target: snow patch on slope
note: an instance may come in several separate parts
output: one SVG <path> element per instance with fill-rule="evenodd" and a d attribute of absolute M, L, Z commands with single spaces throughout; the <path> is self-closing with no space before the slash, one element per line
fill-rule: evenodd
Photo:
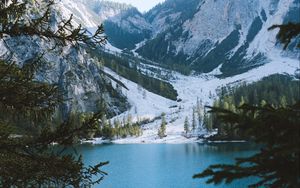
<path fill-rule="evenodd" d="M 198 49 L 200 43 L 205 40 L 209 40 L 213 43 L 220 42 L 229 35 L 232 31 L 236 29 L 237 25 L 241 25 L 241 32 L 247 34 L 251 22 L 255 17 L 259 15 L 258 10 L 259 5 L 259 1 L 256 0 L 246 3 L 242 0 L 221 0 L 217 2 L 213 1 L 206 1 L 201 5 L 199 10 L 194 16 L 191 20 L 187 20 L 183 25 L 184 32 L 188 32 L 189 36 L 187 40 L 183 40 L 184 42 L 177 51 L 182 51 L 186 54 L 191 55 Z"/>
<path fill-rule="evenodd" d="M 162 112 L 166 112 L 169 111 L 169 107 L 173 105 L 174 105 L 175 102 L 171 100 L 167 99 L 156 94 L 150 92 L 142 88 L 137 84 L 118 75 L 114 72 L 108 68 L 104 68 L 105 72 L 117 78 L 126 85 L 126 86 L 129 90 L 122 89 L 125 96 L 127 96 L 128 100 L 130 103 L 132 107 L 130 110 L 114 118 L 118 118 L 129 115 L 130 113 L 133 117 L 134 115 L 133 119 L 137 119 L 137 117 L 142 118 L 140 119 L 147 118 L 154 118 L 161 115 Z"/>
<path fill-rule="evenodd" d="M 223 79 L 217 78 L 216 75 L 220 74 L 219 67 L 212 72 L 207 74 L 202 74 L 198 76 L 185 76 L 173 71 L 174 77 L 170 82 L 178 92 L 178 97 L 183 101 L 179 102 L 172 101 L 147 91 L 143 89 L 139 89 L 138 85 L 119 76 L 109 69 L 105 69 L 106 72 L 120 79 L 130 90 L 125 92 L 132 106 L 130 110 L 116 117 L 121 120 L 129 114 L 133 117 L 133 120 L 148 118 L 153 118 L 159 116 L 162 112 L 166 113 L 167 127 L 166 133 L 167 137 L 160 139 L 157 135 L 161 120 L 159 119 L 142 127 L 143 131 L 143 135 L 139 137 L 131 137 L 112 141 L 119 144 L 132 143 L 182 143 L 197 142 L 202 141 L 195 138 L 186 138 L 184 135 L 184 123 L 185 117 L 191 118 L 194 106 L 196 106 L 197 98 L 201 99 L 204 103 L 204 105 L 212 105 L 214 100 L 216 97 L 216 90 L 221 87 L 229 85 L 232 86 L 243 82 L 250 83 L 257 81 L 265 77 L 276 73 L 293 75 L 299 67 L 299 60 L 280 56 L 280 50 L 275 49 L 269 52 L 270 56 L 270 63 L 251 70 L 249 72 Z M 200 129 L 196 134 L 206 136 L 213 133 L 209 133 L 202 129 Z M 178 105 L 178 108 L 169 108 L 174 105 Z"/>
<path fill-rule="evenodd" d="M 87 28 L 94 28 L 98 26 L 101 22 L 101 21 L 97 15 L 90 10 L 87 6 L 80 2 L 76 2 L 75 4 L 74 0 L 61 0 L 57 5 L 58 8 L 60 13 L 61 13 L 63 18 L 68 19 L 72 14 L 76 24 L 81 24 L 85 26 Z"/>
<path fill-rule="evenodd" d="M 116 47 L 112 45 L 107 41 L 107 42 L 104 47 L 107 52 L 112 53 L 122 53 L 122 50 L 118 48 L 116 48 Z"/>
<path fill-rule="evenodd" d="M 277 42 L 276 36 L 278 32 L 278 29 L 273 29 L 275 30 L 268 31 L 268 28 L 275 24 L 279 24 L 283 23 L 283 21 L 284 17 L 290 8 L 293 3 L 294 0 L 281 0 L 277 6 L 281 8 L 273 15 L 268 15 L 268 20 L 264 23 L 263 27 L 257 35 L 254 40 L 250 45 L 247 52 L 247 58 L 250 58 L 255 55 L 259 53 L 268 54 L 272 48 L 275 48 L 276 40 Z"/>
<path fill-rule="evenodd" d="M 110 21 L 116 24 L 123 29 L 124 29 L 129 32 L 132 32 L 130 33 L 136 32 L 140 33 L 145 30 L 152 30 L 152 26 L 140 15 L 136 12 L 137 13 L 129 16 L 125 19 L 123 19 L 124 15 L 122 13 L 113 17 L 108 21 Z M 127 14 L 126 12 L 123 13 Z"/>

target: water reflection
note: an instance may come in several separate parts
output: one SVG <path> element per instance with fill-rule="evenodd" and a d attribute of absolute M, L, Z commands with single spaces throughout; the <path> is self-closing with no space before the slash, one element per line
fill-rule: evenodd
<path fill-rule="evenodd" d="M 99 187 L 124 188 L 175 188 L 196 187 L 207 188 L 216 187 L 212 185 L 206 185 L 204 179 L 192 179 L 193 175 L 200 172 L 212 164 L 221 163 L 232 163 L 236 157 L 246 157 L 253 154 L 258 151 L 259 147 L 253 143 L 213 143 L 201 144 L 196 143 L 192 144 L 145 144 L 111 145 L 80 145 L 76 147 L 78 153 L 83 154 L 85 165 L 95 164 L 100 161 L 110 161 L 110 164 L 103 169 L 110 174 Z M 253 178 L 233 183 L 229 186 L 225 185 L 216 186 L 218 187 L 242 187 L 253 182 Z"/>
<path fill-rule="evenodd" d="M 236 152 L 244 151 L 255 150 L 255 151 L 259 150 L 260 146 L 254 143 L 250 142 L 237 142 L 235 143 L 203 143 L 185 144 L 183 145 L 186 154 L 197 154 L 205 152 L 209 152 L 211 153 L 215 152 L 217 153 Z M 247 147 L 243 147 L 246 145 L 247 145 Z"/>

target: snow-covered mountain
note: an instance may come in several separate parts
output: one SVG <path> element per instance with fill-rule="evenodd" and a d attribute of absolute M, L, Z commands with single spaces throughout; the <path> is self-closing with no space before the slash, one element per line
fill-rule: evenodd
<path fill-rule="evenodd" d="M 100 23 L 99 20 L 104 22 L 107 35 L 110 43 L 114 46 L 121 49 L 134 49 L 136 53 L 145 58 L 171 67 L 183 65 L 198 72 L 208 73 L 218 68 L 222 76 L 227 76 L 239 74 L 266 63 L 270 62 L 271 51 L 277 48 L 282 48 L 278 44 L 276 37 L 278 30 L 268 31 L 268 28 L 274 24 L 280 24 L 290 22 L 300 22 L 300 0 L 205 0 L 167 0 L 163 3 L 158 5 L 145 14 L 141 14 L 137 9 L 129 5 L 121 4 L 98 0 L 62 0 L 63 7 L 73 13 L 82 23 L 91 28 Z M 290 50 L 294 50 L 292 54 L 285 52 L 285 54 L 294 55 L 298 53 L 291 45 Z"/>
<path fill-rule="evenodd" d="M 130 49 L 134 48 L 136 44 L 149 37 L 152 30 L 150 23 L 148 23 L 143 15 L 134 7 L 130 5 L 122 3 L 119 3 L 101 0 L 60 0 L 59 5 L 61 12 L 63 12 L 65 17 L 67 17 L 73 14 L 75 22 L 83 25 L 88 28 L 92 33 L 99 24 L 103 23 L 105 27 L 105 32 L 108 37 L 108 41 L 114 46 L 118 48 L 124 49 L 126 48 Z"/>
<path fill-rule="evenodd" d="M 42 57 L 42 62 L 35 76 L 35 79 L 40 81 L 58 85 L 60 90 L 63 94 L 64 102 L 59 109 L 66 118 L 69 113 L 87 113 L 98 112 L 102 105 L 107 105 L 107 111 L 110 116 L 119 114 L 125 111 L 129 106 L 124 95 L 116 90 L 111 85 L 111 81 L 108 76 L 104 73 L 103 68 L 97 59 L 92 59 L 85 49 L 69 45 L 64 47 L 55 44 L 54 40 L 49 40 L 36 36 L 18 36 L 8 37 L 8 36 L 0 39 L 0 59 L 12 58 L 12 60 L 21 66 L 40 56 Z M 67 6 L 62 6 L 62 4 L 58 4 L 58 9 L 63 8 L 64 11 L 57 11 L 53 10 L 51 19 L 52 23 L 50 24 L 53 28 L 57 27 L 58 20 L 61 20 L 61 16 L 69 17 L 70 11 L 87 11 L 86 6 L 78 4 L 73 4 L 69 1 L 65 1 Z M 95 19 L 88 23 L 88 16 L 92 17 L 92 13 L 87 12 L 84 17 L 79 14 L 74 17 L 76 24 L 84 23 L 89 26 L 97 26 L 99 22 Z M 33 4 L 31 8 L 35 10 L 39 9 Z M 69 6 L 74 8 L 67 11 Z"/>
<path fill-rule="evenodd" d="M 169 81 L 178 92 L 178 101 L 169 100 L 143 89 L 139 90 L 139 85 L 120 76 L 112 70 L 105 68 L 104 70 L 111 75 L 120 79 L 130 90 L 124 92 L 132 108 L 115 118 L 123 119 L 130 115 L 136 120 L 146 118 L 155 119 L 166 112 L 167 128 L 167 137 L 163 139 L 157 139 L 157 131 L 160 123 L 159 119 L 143 126 L 143 136 L 115 141 L 119 143 L 168 142 L 187 142 L 192 141 L 183 136 L 183 126 L 185 117 L 191 117 L 198 98 L 202 100 L 204 105 L 211 105 L 216 96 L 216 91 L 219 87 L 227 85 L 235 85 L 242 82 L 252 82 L 274 73 L 293 74 L 299 67 L 300 52 L 295 47 L 296 41 L 292 41 L 287 51 L 282 51 L 282 47 L 276 38 L 278 30 L 267 31 L 274 24 L 278 24 L 290 22 L 300 22 L 300 0 L 171 0 L 167 0 L 163 3 L 158 5 L 145 14 L 141 14 L 136 8 L 127 5 L 98 0 L 61 0 L 61 8 L 67 15 L 74 14 L 80 23 L 91 29 L 103 22 L 109 41 L 109 48 L 119 53 L 123 50 L 127 52 L 131 50 L 136 57 L 152 60 L 150 65 L 142 61 L 142 66 L 138 66 L 145 74 L 160 78 L 157 73 L 164 75 L 172 75 Z M 181 69 L 187 67 L 203 74 L 186 76 L 161 68 L 161 64 L 166 68 L 173 68 L 177 66 Z M 208 134 L 203 130 L 199 130 L 196 135 Z"/>
<path fill-rule="evenodd" d="M 60 13 L 62 13 L 64 17 L 69 17 L 72 13 L 74 17 L 74 21 L 79 24 L 81 24 L 87 28 L 94 28 L 98 26 L 98 25 L 106 20 L 119 14 L 123 11 L 128 10 L 126 9 L 133 8 L 129 5 L 100 0 L 60 0 L 56 3 Z"/>
<path fill-rule="evenodd" d="M 111 69 L 101 67 L 96 59 L 91 58 L 83 48 L 80 52 L 70 46 L 46 54 L 45 57 L 48 62 L 37 75 L 37 79 L 53 83 L 58 83 L 69 99 L 64 106 L 66 112 L 74 111 L 87 112 L 97 111 L 100 102 L 104 100 L 112 113 L 117 114 L 127 111 L 114 118 L 123 119 L 130 115 L 136 120 L 146 118 L 154 121 L 143 126 L 143 136 L 136 138 L 117 140 L 121 143 L 136 142 L 187 142 L 192 141 L 184 137 L 183 132 L 184 119 L 191 116 L 198 98 L 202 100 L 204 105 L 211 105 L 216 96 L 216 91 L 219 87 L 244 82 L 253 82 L 271 74 L 280 73 L 293 74 L 299 67 L 300 52 L 294 48 L 296 42 L 292 41 L 288 51 L 283 52 L 276 38 L 278 30 L 268 31 L 270 26 L 291 21 L 300 23 L 300 0 L 167 0 L 143 15 L 135 8 L 129 5 L 100 0 L 60 0 L 57 5 L 60 14 L 55 16 L 68 18 L 73 13 L 74 24 L 81 24 L 92 32 L 99 24 L 104 23 L 105 31 L 109 41 L 108 48 L 114 49 L 119 57 L 126 57 L 125 61 L 129 61 L 130 67 L 135 67 L 136 72 L 140 70 L 145 75 L 169 82 L 178 92 L 178 101 L 170 100 L 140 88 L 141 86 L 119 75 Z M 13 50 L 13 54 L 16 61 L 22 63 L 37 54 L 48 49 L 51 44 L 35 37 L 8 38 L 6 47 L 0 40 L 0 57 L 6 54 L 9 48 Z M 160 123 L 159 115 L 166 112 L 167 128 L 167 137 L 159 140 L 156 133 Z M 177 72 L 166 69 L 178 66 L 182 68 L 188 67 L 203 74 L 186 76 Z M 104 72 L 119 79 L 129 90 L 122 90 L 123 94 L 117 88 L 117 84 L 104 75 Z M 195 135 L 202 135 L 207 133 L 202 129 Z M 121 56 L 122 50 L 126 51 L 126 56 Z M 129 101 L 131 108 L 127 109 Z M 130 49 L 133 53 L 127 53 Z"/>
<path fill-rule="evenodd" d="M 280 24 L 292 21 L 300 22 L 300 0 L 294 0 L 205 0 L 192 0 L 188 1 L 182 0 L 167 0 L 165 3 L 154 8 L 145 15 L 147 19 L 153 26 L 156 30 L 152 32 L 152 38 L 136 51 L 142 56 L 161 63 L 170 64 L 185 64 L 195 70 L 208 73 L 217 68 L 226 76 L 237 74 L 244 72 L 250 69 L 269 62 L 269 52 L 276 48 L 277 43 L 276 36 L 278 30 L 268 31 L 268 28 L 274 24 Z"/>
<path fill-rule="evenodd" d="M 151 34 L 152 30 L 152 26 L 137 9 L 132 7 L 132 8 L 128 9 L 117 15 L 109 19 L 108 19 L 104 22 L 105 30 L 106 34 L 108 35 L 108 39 L 112 45 L 122 49 L 131 49 L 135 48 L 135 44 L 136 44 L 144 40 L 145 38 L 149 38 Z"/>

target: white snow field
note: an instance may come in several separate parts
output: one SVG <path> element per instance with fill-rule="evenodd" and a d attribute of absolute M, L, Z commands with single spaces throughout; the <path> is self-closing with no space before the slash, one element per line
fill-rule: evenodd
<path fill-rule="evenodd" d="M 280 56 L 280 50 L 273 49 L 275 50 L 269 52 L 268 58 L 269 58 L 271 62 L 242 74 L 222 79 L 217 78 L 216 75 L 220 73 L 219 68 L 208 74 L 204 74 L 197 76 L 185 76 L 173 71 L 174 77 L 170 82 L 178 92 L 178 98 L 183 100 L 180 102 L 173 101 L 150 92 L 140 87 L 135 83 L 121 77 L 114 72 L 107 68 L 104 70 L 111 75 L 119 79 L 127 86 L 129 90 L 123 89 L 123 93 L 127 96 L 129 101 L 132 106 L 130 110 L 114 118 L 121 120 L 131 114 L 133 121 L 135 121 L 147 118 L 151 119 L 159 116 L 163 113 L 166 113 L 167 126 L 165 138 L 160 139 L 157 135 L 161 120 L 159 119 L 142 127 L 143 131 L 143 135 L 139 137 L 130 137 L 123 139 L 114 140 L 113 143 L 123 144 L 130 143 L 179 143 L 202 142 L 195 137 L 189 138 L 184 137 L 184 129 L 183 125 L 185 119 L 188 115 L 190 122 L 191 120 L 193 108 L 196 104 L 198 98 L 202 100 L 205 105 L 212 105 L 213 100 L 216 98 L 216 90 L 222 86 L 231 85 L 233 86 L 242 82 L 250 83 L 261 79 L 264 77 L 277 73 L 293 75 L 299 67 L 299 60 Z M 196 135 L 209 136 L 207 135 L 216 133 L 208 133 L 204 130 L 198 129 Z M 100 139 L 96 139 L 91 142 L 95 144 L 104 142 Z M 176 105 L 176 108 L 169 108 Z"/>
<path fill-rule="evenodd" d="M 216 75 L 221 74 L 220 70 L 221 66 L 217 68 L 210 73 L 196 76 L 185 76 L 176 72 L 172 72 L 172 77 L 169 81 L 177 91 L 180 102 L 173 101 L 157 95 L 142 88 L 135 83 L 121 77 L 111 70 L 106 68 L 106 72 L 119 79 L 130 89 L 128 90 L 122 89 L 132 107 L 126 112 L 118 116 L 113 118 L 121 121 L 130 115 L 136 121 L 143 119 L 152 119 L 158 117 L 163 113 L 166 113 L 167 127 L 166 133 L 167 137 L 160 139 L 157 135 L 161 120 L 159 119 L 143 126 L 143 135 L 139 137 L 132 137 L 112 141 L 116 143 L 174 143 L 199 142 L 196 138 L 186 138 L 183 134 L 184 129 L 183 126 L 185 118 L 188 116 L 191 124 L 192 111 L 198 99 L 202 100 L 204 105 L 211 105 L 216 96 L 216 90 L 222 86 L 235 85 L 244 82 L 252 83 L 259 80 L 267 76 L 278 73 L 294 75 L 295 71 L 300 68 L 299 62 L 300 54 L 295 54 L 296 58 L 287 57 L 283 55 L 281 48 L 277 46 L 277 29 L 269 31 L 268 28 L 273 25 L 282 23 L 291 7 L 296 5 L 294 0 L 280 0 L 277 5 L 275 1 L 269 0 L 257 0 L 247 3 L 240 1 L 221 1 L 217 3 L 209 1 L 199 4 L 199 9 L 192 19 L 186 20 L 182 25 L 182 29 L 190 34 L 186 41 L 185 36 L 180 36 L 173 42 L 176 47 L 175 53 L 183 52 L 187 55 L 192 57 L 199 49 L 199 45 L 203 40 L 210 39 L 214 44 L 222 41 L 229 36 L 232 31 L 236 28 L 236 23 L 241 24 L 240 39 L 238 45 L 232 49 L 229 55 L 233 55 L 247 40 L 248 32 L 252 22 L 256 17 L 260 17 L 263 22 L 262 27 L 255 37 L 250 43 L 245 59 L 250 59 L 261 53 L 270 62 L 251 70 L 245 73 L 223 79 L 216 78 Z M 135 14 L 121 22 L 118 15 L 122 9 L 114 9 L 109 8 L 103 12 L 99 18 L 93 13 L 86 14 L 86 11 L 79 11 L 88 9 L 83 4 L 84 0 L 77 1 L 71 0 L 62 0 L 61 7 L 65 16 L 75 13 L 75 21 L 78 23 L 84 23 L 84 26 L 90 29 L 95 27 L 104 20 L 110 19 L 117 23 L 130 32 L 130 23 L 136 26 L 139 25 L 142 29 L 152 31 L 152 39 L 172 26 L 165 21 L 173 22 L 181 16 L 181 12 L 174 11 L 170 16 L 163 8 L 159 13 L 153 12 L 154 18 L 151 23 L 147 23 L 140 17 L 136 17 Z M 123 49 L 118 49 L 108 43 L 105 48 L 108 52 L 116 55 L 121 53 Z M 135 51 L 146 44 L 147 38 L 138 43 L 132 51 L 135 57 L 144 58 Z M 208 133 L 202 129 L 197 129 L 195 136 L 201 135 L 206 136 L 214 133 Z M 144 68 L 138 67 L 144 72 L 149 72 L 146 67 L 154 66 L 143 64 Z M 102 143 L 102 139 L 95 139 L 92 143 Z M 261 11 L 264 10 L 266 19 L 264 20 Z M 154 72 L 154 77 L 160 79 Z M 205 53 L 208 53 L 207 49 L 203 49 Z M 273 10 L 275 5 L 279 7 Z"/>

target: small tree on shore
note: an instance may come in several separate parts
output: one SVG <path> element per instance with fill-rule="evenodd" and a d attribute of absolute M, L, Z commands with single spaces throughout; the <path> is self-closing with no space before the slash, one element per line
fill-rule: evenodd
<path fill-rule="evenodd" d="M 158 134 L 159 138 L 162 138 L 166 136 L 166 127 L 167 123 L 165 118 L 165 114 L 164 112 L 161 116 L 161 123 L 160 127 L 158 131 Z"/>
<path fill-rule="evenodd" d="M 197 125 L 195 114 L 196 112 L 195 113 L 195 108 L 193 108 L 192 117 L 192 131 L 195 132 Z"/>
<path fill-rule="evenodd" d="M 191 130 L 189 129 L 190 125 L 189 122 L 188 117 L 186 117 L 184 123 L 184 131 L 186 136 L 189 132 Z"/>

